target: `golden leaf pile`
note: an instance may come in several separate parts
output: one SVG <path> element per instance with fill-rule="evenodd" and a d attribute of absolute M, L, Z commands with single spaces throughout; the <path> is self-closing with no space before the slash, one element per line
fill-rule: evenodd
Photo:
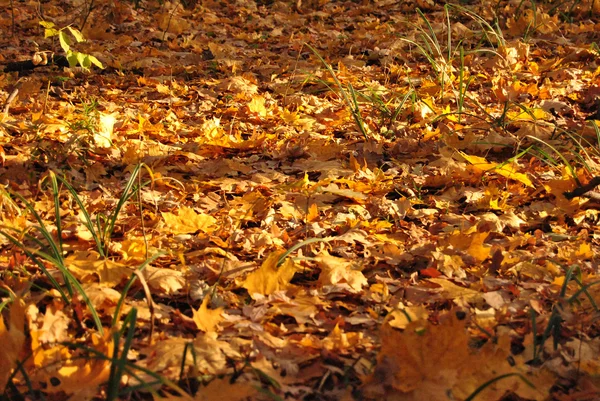
<path fill-rule="evenodd" d="M 57 0 L 6 2 L 0 8 L 0 313 L 0 399 L 105 399 L 250 400 L 600 400 L 599 271 L 600 93 L 599 0 L 521 1 L 285 0 L 94 2 L 94 6 Z M 65 67 L 64 56 L 96 61 L 90 68 Z M 46 37 L 40 27 L 52 27 L 55 37 Z"/>

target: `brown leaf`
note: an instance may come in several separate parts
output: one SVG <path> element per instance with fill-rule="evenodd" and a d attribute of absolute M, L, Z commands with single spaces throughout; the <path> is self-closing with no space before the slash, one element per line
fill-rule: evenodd
<path fill-rule="evenodd" d="M 321 273 L 319 277 L 319 285 L 324 286 L 331 285 L 346 284 L 352 292 L 360 292 L 368 283 L 366 278 L 361 271 L 357 269 L 358 266 L 351 260 L 340 258 L 331 255 L 326 251 L 324 251 L 319 255 L 315 259 L 321 268 Z"/>

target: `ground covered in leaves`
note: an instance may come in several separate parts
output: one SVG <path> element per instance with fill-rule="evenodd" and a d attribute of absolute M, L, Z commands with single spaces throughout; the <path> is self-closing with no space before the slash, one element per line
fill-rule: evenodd
<path fill-rule="evenodd" d="M 0 296 L 0 389 L 5 400 L 36 399 L 303 400 L 591 400 L 600 398 L 598 194 L 600 94 L 600 2 L 463 2 L 453 5 L 422 1 L 212 2 L 35 1 L 3 2 L 0 12 L 0 63 L 28 61 L 37 68 L 0 74 L 1 215 Z M 104 68 L 66 68 L 46 62 L 73 49 L 98 60 Z"/>

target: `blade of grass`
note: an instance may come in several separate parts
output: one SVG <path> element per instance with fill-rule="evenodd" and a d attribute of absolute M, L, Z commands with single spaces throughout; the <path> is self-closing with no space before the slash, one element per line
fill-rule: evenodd
<path fill-rule="evenodd" d="M 363 124 L 362 123 L 362 117 L 360 114 L 360 110 L 355 109 L 353 102 L 351 101 L 346 89 L 343 86 L 329 63 L 327 63 L 314 47 L 307 43 L 305 44 L 313 53 L 320 61 L 325 67 L 333 79 L 340 92 L 342 98 L 347 106 L 350 110 L 357 125 L 360 131 L 368 141 L 369 137 Z M 350 89 L 351 91 L 354 89 Z"/>

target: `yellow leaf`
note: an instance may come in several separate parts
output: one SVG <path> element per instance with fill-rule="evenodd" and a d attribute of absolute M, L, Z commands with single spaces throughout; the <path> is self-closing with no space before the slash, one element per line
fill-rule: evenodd
<path fill-rule="evenodd" d="M 309 188 L 310 184 L 310 180 L 307 173 L 306 172 L 304 176 L 302 179 L 295 182 L 291 184 L 284 186 L 285 189 L 294 190 L 300 190 Z"/>
<path fill-rule="evenodd" d="M 210 332 L 215 331 L 218 325 L 223 319 L 221 315 L 224 308 L 220 307 L 215 309 L 208 309 L 208 304 L 210 300 L 210 296 L 206 295 L 199 309 L 197 310 L 192 309 L 193 317 L 192 317 L 197 326 L 199 330 L 206 332 Z"/>
<path fill-rule="evenodd" d="M 112 143 L 114 128 L 114 126 L 117 120 L 114 114 L 110 114 L 100 113 L 99 119 L 98 128 L 94 133 L 93 137 L 95 145 L 101 148 L 110 148 L 113 142 Z"/>
<path fill-rule="evenodd" d="M 402 304 L 402 307 L 398 309 L 394 310 L 386 316 L 386 323 L 392 327 L 398 329 L 405 329 L 411 322 L 419 320 L 425 320 L 428 318 L 429 314 L 426 308 L 422 306 L 412 306 L 404 307 Z"/>
<path fill-rule="evenodd" d="M 267 295 L 290 288 L 290 282 L 296 271 L 295 263 L 288 257 L 281 266 L 277 267 L 278 259 L 287 251 L 281 250 L 272 253 L 268 256 L 259 269 L 249 274 L 243 282 L 242 287 L 246 289 L 250 295 L 254 298 L 254 294 Z"/>
<path fill-rule="evenodd" d="M 450 105 L 448 105 L 444 108 L 443 113 L 444 115 L 445 113 L 445 118 L 446 118 L 451 121 L 455 122 L 459 121 L 458 120 L 457 114 L 452 114 L 452 112 L 450 108 Z"/>
<path fill-rule="evenodd" d="M 265 98 L 259 95 L 257 95 L 252 97 L 252 99 L 248 104 L 248 108 L 251 113 L 254 113 L 261 117 L 266 117 L 267 115 L 267 111 L 265 107 Z"/>
<path fill-rule="evenodd" d="M 98 277 L 101 284 L 112 287 L 117 285 L 127 278 L 131 277 L 132 269 L 123 264 L 106 259 L 102 259 L 98 253 L 93 251 L 77 251 L 65 259 L 65 266 L 81 281 L 87 281 L 94 276 Z"/>
<path fill-rule="evenodd" d="M 354 346 L 358 345 L 363 337 L 363 332 L 345 332 L 341 329 L 340 329 L 338 323 L 334 328 L 326 338 L 322 341 L 322 345 L 325 349 L 332 350 L 338 350 L 342 351 Z"/>
<path fill-rule="evenodd" d="M 492 171 L 497 173 L 507 178 L 515 180 L 520 182 L 528 186 L 534 188 L 533 184 L 526 174 L 518 173 L 514 165 L 508 163 L 500 164 L 487 162 L 486 159 L 481 157 L 468 155 L 462 152 L 459 152 L 463 158 L 477 168 L 484 171 Z"/>
<path fill-rule="evenodd" d="M 294 111 L 290 111 L 286 109 L 283 109 L 280 114 L 280 116 L 285 123 L 289 124 L 293 124 L 297 121 L 298 121 L 300 117 L 299 117 L 298 113 Z"/>
<path fill-rule="evenodd" d="M 488 237 L 489 233 L 487 232 L 479 232 L 472 234 L 471 243 L 467 251 L 470 255 L 476 259 L 476 261 L 480 263 L 484 261 L 488 258 L 491 251 L 491 246 L 484 244 L 485 239 Z"/>
<path fill-rule="evenodd" d="M 506 117 L 513 121 L 517 120 L 518 121 L 533 121 L 542 120 L 546 119 L 548 115 L 543 109 L 539 108 L 533 108 L 526 111 L 523 110 L 514 112 L 507 112 Z"/>
<path fill-rule="evenodd" d="M 192 208 L 186 207 L 182 207 L 176 215 L 172 213 L 164 212 L 162 214 L 166 225 L 170 233 L 177 234 L 195 233 L 195 232 L 200 231 L 207 233 L 211 233 L 215 231 L 216 227 L 216 219 L 210 215 L 196 213 Z"/>
<path fill-rule="evenodd" d="M 39 332 L 32 332 L 32 345 L 36 370 L 35 379 L 41 382 L 46 382 L 47 386 L 45 392 L 54 393 L 64 392 L 68 394 L 76 394 L 70 399 L 85 399 L 84 394 L 96 394 L 98 386 L 106 382 L 110 374 L 110 360 L 105 358 L 85 357 L 76 351 L 72 351 L 62 344 L 47 348 L 41 346 L 38 337 Z M 91 336 L 91 343 L 86 345 L 100 354 L 108 356 L 113 355 L 114 345 L 111 332 L 106 330 L 103 337 L 94 332 Z"/>
<path fill-rule="evenodd" d="M 148 266 L 144 269 L 143 273 L 148 285 L 153 292 L 157 292 L 162 295 L 171 295 L 179 293 L 186 285 L 187 280 L 183 272 L 177 270 L 164 267 L 158 267 Z"/>

